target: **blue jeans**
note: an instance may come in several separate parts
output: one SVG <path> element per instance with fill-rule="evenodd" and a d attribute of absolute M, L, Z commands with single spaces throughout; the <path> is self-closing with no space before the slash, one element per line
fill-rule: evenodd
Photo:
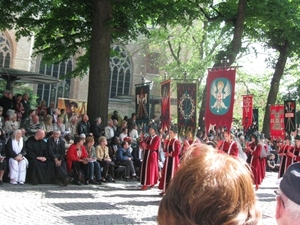
<path fill-rule="evenodd" d="M 97 181 L 101 180 L 101 169 L 100 164 L 96 161 L 94 162 L 89 162 L 88 165 L 89 163 L 90 179 L 93 180 L 94 178 L 94 174 L 95 176 L 95 180 Z"/>

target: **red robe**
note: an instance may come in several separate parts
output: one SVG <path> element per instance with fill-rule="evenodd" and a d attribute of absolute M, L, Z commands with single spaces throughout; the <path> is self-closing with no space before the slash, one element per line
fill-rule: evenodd
<path fill-rule="evenodd" d="M 300 161 L 300 147 L 296 147 L 296 146 L 292 149 L 292 153 L 296 156 L 295 159 L 292 159 L 292 163 L 295 163 Z"/>
<path fill-rule="evenodd" d="M 262 181 L 262 176 L 260 158 L 261 153 L 262 149 L 262 147 L 260 144 L 256 145 L 254 144 L 256 143 L 252 143 L 248 146 L 253 150 L 252 154 L 250 151 L 248 157 L 249 158 L 247 161 L 249 160 L 249 164 L 250 164 L 253 176 L 253 181 L 256 186 L 260 185 Z"/>
<path fill-rule="evenodd" d="M 172 180 L 177 170 L 178 170 L 180 161 L 179 162 L 179 157 L 181 146 L 180 141 L 176 138 L 177 139 L 166 140 L 164 146 L 164 152 L 172 153 L 171 154 L 171 156 L 167 156 L 164 162 L 164 166 L 162 172 L 162 177 L 160 178 L 159 189 L 164 191 L 165 193 L 170 180 Z"/>
<path fill-rule="evenodd" d="M 76 144 L 72 144 L 69 148 L 67 152 L 67 169 L 69 173 L 72 169 L 72 165 L 73 161 L 80 161 L 78 160 L 88 158 L 88 155 L 85 147 L 83 146 L 81 146 L 81 150 L 82 152 L 80 157 L 78 157 L 77 151 Z"/>
<path fill-rule="evenodd" d="M 224 140 L 220 144 L 219 150 L 220 150 L 228 154 L 228 155 L 232 155 L 233 156 L 238 157 L 239 150 L 238 147 L 237 143 L 234 141 L 228 142 Z"/>
<path fill-rule="evenodd" d="M 293 150 L 293 146 L 289 145 L 283 145 L 280 149 L 278 153 L 281 157 L 280 167 L 279 169 L 278 178 L 281 178 L 286 171 L 286 170 L 292 162 L 292 158 L 286 155 L 287 152 L 292 152 Z"/>
<path fill-rule="evenodd" d="M 145 141 L 144 141 L 147 145 L 146 149 L 144 150 L 144 154 L 141 169 L 140 175 L 140 180 L 142 185 L 153 185 L 157 184 L 158 180 L 158 152 L 160 144 L 160 137 L 156 135 L 151 137 L 151 136 L 147 137 Z"/>

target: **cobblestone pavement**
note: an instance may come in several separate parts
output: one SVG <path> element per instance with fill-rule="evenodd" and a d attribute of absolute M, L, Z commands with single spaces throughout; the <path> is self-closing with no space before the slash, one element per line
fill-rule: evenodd
<path fill-rule="evenodd" d="M 140 186 L 136 181 L 125 182 L 118 180 L 115 184 L 110 183 L 101 185 L 84 185 L 80 186 L 70 185 L 66 187 L 55 185 L 40 185 L 34 186 L 30 184 L 20 185 L 13 185 L 6 183 L 0 187 L 0 224 L 64 224 L 89 224 L 93 225 L 102 224 L 156 224 L 156 217 L 159 203 L 161 199 L 159 195 L 159 191 L 156 187 L 149 190 L 143 191 L 139 190 Z M 267 177 L 261 187 L 257 192 L 259 203 L 263 213 L 262 225 L 275 225 L 274 215 L 275 209 L 275 199 L 274 190 L 277 188 L 276 181 L 277 174 L 267 173 Z"/>

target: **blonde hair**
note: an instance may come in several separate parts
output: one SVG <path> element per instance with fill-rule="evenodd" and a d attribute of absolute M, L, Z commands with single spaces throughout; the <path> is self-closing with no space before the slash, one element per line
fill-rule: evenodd
<path fill-rule="evenodd" d="M 165 195 L 160 204 L 158 214 L 158 224 L 162 225 L 173 224 L 208 225 L 218 224 L 227 225 L 257 225 L 261 217 L 261 213 L 256 207 L 256 197 L 252 185 L 252 180 L 249 168 L 239 160 L 225 154 L 221 154 L 211 147 L 204 144 L 193 144 L 187 152 L 182 160 L 181 166 L 171 183 Z"/>

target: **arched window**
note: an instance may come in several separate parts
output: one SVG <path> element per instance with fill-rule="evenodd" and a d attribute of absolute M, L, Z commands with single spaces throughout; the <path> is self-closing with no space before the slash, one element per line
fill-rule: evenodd
<path fill-rule="evenodd" d="M 113 98 L 117 96 L 124 95 L 129 95 L 130 93 L 130 88 L 132 73 L 132 64 L 129 56 L 127 52 L 124 48 L 119 45 L 113 45 L 112 48 L 113 49 L 115 54 L 114 56 L 110 58 L 110 69 L 111 73 L 110 80 L 110 98 Z"/>
<path fill-rule="evenodd" d="M 69 98 L 70 87 L 71 79 L 69 78 L 64 78 L 66 79 L 62 79 L 62 82 L 58 84 L 50 84 L 44 85 L 46 84 L 40 84 L 38 85 L 37 94 L 39 98 L 37 101 L 38 103 L 42 100 L 45 100 L 48 105 L 52 102 L 54 102 L 56 106 L 58 98 Z M 39 73 L 49 75 L 59 79 L 66 74 L 72 71 L 72 63 L 71 58 L 70 60 L 57 64 L 53 64 L 49 65 L 44 62 L 41 60 L 39 68 Z"/>
<path fill-rule="evenodd" d="M 8 40 L 3 32 L 0 32 L 0 67 L 4 67 L 8 68 L 10 67 L 11 53 L 11 48 L 10 44 Z"/>

